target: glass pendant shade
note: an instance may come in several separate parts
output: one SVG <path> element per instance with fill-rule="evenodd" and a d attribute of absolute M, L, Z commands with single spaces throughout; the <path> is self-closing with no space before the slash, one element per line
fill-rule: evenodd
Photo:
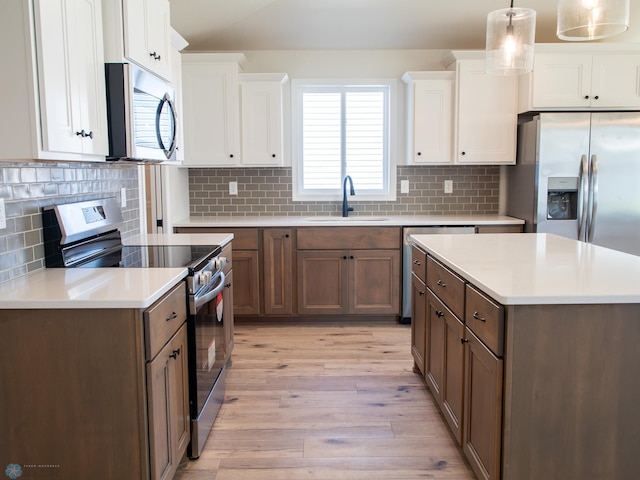
<path fill-rule="evenodd" d="M 557 35 L 561 40 L 574 41 L 584 41 L 601 39 L 617 35 L 626 31 L 629 26 L 629 20 L 630 0 L 558 0 L 558 12 Z"/>
<path fill-rule="evenodd" d="M 487 17 L 486 46 L 486 72 L 491 74 L 510 75 L 526 74 L 533 70 L 536 14 L 533 9 L 517 8 L 511 7 L 490 12 Z"/>

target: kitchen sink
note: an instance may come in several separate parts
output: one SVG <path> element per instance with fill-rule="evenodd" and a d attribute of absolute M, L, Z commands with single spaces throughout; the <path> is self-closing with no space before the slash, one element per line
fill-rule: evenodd
<path fill-rule="evenodd" d="M 313 222 L 381 222 L 388 221 L 391 219 L 388 217 L 372 216 L 351 216 L 347 217 L 335 216 L 318 216 L 314 217 L 306 217 L 304 221 Z"/>

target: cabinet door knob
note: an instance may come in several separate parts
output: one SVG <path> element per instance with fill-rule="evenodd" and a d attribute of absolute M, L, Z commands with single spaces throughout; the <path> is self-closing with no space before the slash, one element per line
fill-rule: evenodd
<path fill-rule="evenodd" d="M 461 153 L 462 156 L 465 156 L 466 154 L 465 150 L 464 152 L 463 150 Z"/>
<path fill-rule="evenodd" d="M 465 345 L 464 344 L 469 342 L 469 340 L 465 338 L 461 338 L 460 340 L 461 344 Z"/>
<path fill-rule="evenodd" d="M 343 255 L 343 260 L 346 260 L 347 258 L 346 254 L 344 257 Z"/>
<path fill-rule="evenodd" d="M 445 283 L 441 280 L 439 279 L 436 283 L 437 285 L 442 287 L 446 287 L 446 283 Z"/>
<path fill-rule="evenodd" d="M 158 53 L 154 51 L 154 52 L 149 53 L 150 57 L 154 58 L 154 60 L 159 60 L 161 59 L 161 55 L 157 54 Z"/>
<path fill-rule="evenodd" d="M 599 98 L 599 96 L 597 95 L 593 98 L 596 100 L 600 99 Z"/>
<path fill-rule="evenodd" d="M 76 136 L 80 136 L 84 138 L 86 135 L 86 134 L 85 130 L 83 130 L 75 132 Z"/>
<path fill-rule="evenodd" d="M 445 315 L 444 312 L 443 312 L 439 310 L 435 310 L 435 313 L 437 317 L 443 317 Z"/>
<path fill-rule="evenodd" d="M 276 154 L 272 154 L 272 158 L 276 158 Z"/>
<path fill-rule="evenodd" d="M 232 154 L 230 154 L 229 157 L 232 158 L 235 156 Z"/>
<path fill-rule="evenodd" d="M 584 98 L 585 99 L 589 99 L 590 98 L 589 95 L 585 95 Z"/>
<path fill-rule="evenodd" d="M 425 294 L 425 292 L 420 290 L 418 292 L 420 296 L 424 296 Z"/>
<path fill-rule="evenodd" d="M 417 155 L 420 156 L 421 156 L 421 152 L 417 152 Z"/>
<path fill-rule="evenodd" d="M 415 260 L 412 262 L 416 265 L 421 265 L 421 262 L 417 260 Z"/>
<path fill-rule="evenodd" d="M 95 138 L 94 137 L 94 133 L 95 132 L 91 131 L 87 134 L 85 135 L 87 136 L 91 139 Z"/>
<path fill-rule="evenodd" d="M 349 258 L 353 260 L 354 258 L 354 257 L 352 254 Z"/>
<path fill-rule="evenodd" d="M 179 347 L 178 349 L 174 350 L 173 350 L 172 354 L 169 355 L 171 358 L 176 359 L 179 354 L 180 356 L 181 350 Z"/>
<path fill-rule="evenodd" d="M 291 236 L 288 234 L 283 235 L 286 237 L 284 238 L 288 238 Z"/>
<path fill-rule="evenodd" d="M 482 322 L 486 322 L 486 318 L 482 317 L 480 317 L 477 311 L 474 311 L 473 316 L 473 318 Z"/>

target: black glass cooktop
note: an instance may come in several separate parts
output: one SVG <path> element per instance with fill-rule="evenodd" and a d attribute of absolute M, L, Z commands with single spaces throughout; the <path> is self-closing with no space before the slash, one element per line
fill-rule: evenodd
<path fill-rule="evenodd" d="M 199 269 L 201 264 L 206 264 L 207 261 L 217 256 L 221 251 L 221 247 L 216 245 L 181 246 L 171 245 L 172 246 L 162 245 L 155 246 L 123 246 L 121 252 L 119 266 L 127 268 L 161 268 L 188 267 L 191 269 Z"/>

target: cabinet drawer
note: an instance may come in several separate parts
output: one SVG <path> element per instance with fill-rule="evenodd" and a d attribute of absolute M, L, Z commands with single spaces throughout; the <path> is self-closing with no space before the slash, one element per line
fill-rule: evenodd
<path fill-rule="evenodd" d="M 466 289 L 466 299 L 465 320 L 466 324 L 488 348 L 494 352 L 497 356 L 502 356 L 504 349 L 504 307 L 498 304 L 471 285 L 467 284 Z"/>
<path fill-rule="evenodd" d="M 426 283 L 426 253 L 417 247 L 412 245 L 412 272 L 421 280 Z"/>
<path fill-rule="evenodd" d="M 459 277 L 454 273 L 431 257 L 427 255 L 427 264 L 426 269 L 427 285 L 447 306 L 456 316 L 463 319 L 464 313 L 464 299 L 465 291 L 464 287 L 465 283 L 463 279 Z"/>
<path fill-rule="evenodd" d="M 165 344 L 186 320 L 186 288 L 185 283 L 181 281 L 173 289 L 144 312 L 145 336 L 145 344 L 146 360 L 152 360 Z"/>

